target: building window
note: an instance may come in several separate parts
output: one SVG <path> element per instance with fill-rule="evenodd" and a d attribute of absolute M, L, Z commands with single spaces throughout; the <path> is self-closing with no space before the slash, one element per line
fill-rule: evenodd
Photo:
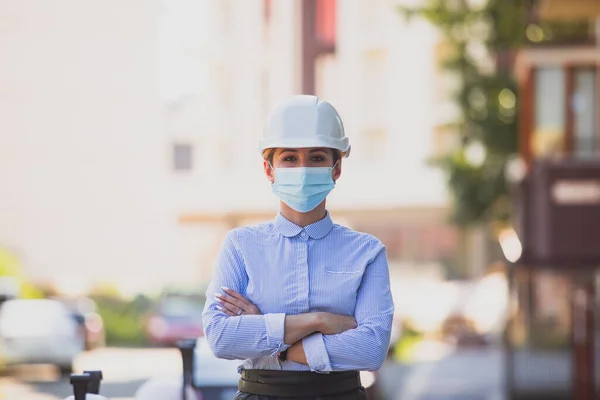
<path fill-rule="evenodd" d="M 229 0 L 218 0 L 219 7 L 220 27 L 224 35 L 227 36 L 231 33 L 233 28 L 232 19 L 232 15 L 233 11 L 231 1 Z"/>
<path fill-rule="evenodd" d="M 236 147 L 232 147 L 227 139 L 224 138 L 218 141 L 216 151 L 217 149 L 218 158 L 220 165 L 220 171 L 223 172 L 231 170 L 235 165 L 236 162 L 239 161 L 236 157 L 232 157 L 232 148 L 234 152 Z"/>
<path fill-rule="evenodd" d="M 337 58 L 332 54 L 325 54 L 319 56 L 315 61 L 315 72 L 316 94 L 324 98 L 327 98 L 331 100 L 335 100 L 335 94 L 340 92 L 336 88 L 338 87 L 339 77 L 339 71 Z"/>
<path fill-rule="evenodd" d="M 385 52 L 376 50 L 372 50 L 364 53 L 361 65 L 361 77 L 360 82 L 361 86 L 362 105 L 365 118 L 368 120 L 368 125 L 377 125 L 381 123 L 381 117 L 386 105 L 386 90 L 389 85 L 387 79 L 388 58 Z"/>
<path fill-rule="evenodd" d="M 592 68 L 579 68 L 574 71 L 574 83 L 573 92 L 571 100 L 571 106 L 573 114 L 573 137 L 574 135 L 573 152 L 576 157 L 587 157 L 591 156 L 595 153 L 596 143 L 596 101 L 595 97 L 596 89 L 596 71 Z"/>
<path fill-rule="evenodd" d="M 232 75 L 226 65 L 221 65 L 212 70 L 212 78 L 214 86 L 215 91 L 217 95 L 217 100 L 221 107 L 229 111 L 232 106 L 233 102 L 233 88 Z"/>
<path fill-rule="evenodd" d="M 192 170 L 193 166 L 193 146 L 188 143 L 177 143 L 173 145 L 172 152 L 173 168 L 177 171 L 188 171 Z"/>
<path fill-rule="evenodd" d="M 535 117 L 532 142 L 532 149 L 535 156 L 542 157 L 560 153 L 564 150 L 564 134 L 566 117 L 564 104 L 566 99 L 565 86 L 565 74 L 562 68 L 558 67 L 539 68 L 535 75 L 535 106 L 534 113 Z"/>
<path fill-rule="evenodd" d="M 364 144 L 364 149 L 367 160 L 374 162 L 382 159 L 386 149 L 387 135 L 385 129 L 369 129 L 363 132 Z"/>
<path fill-rule="evenodd" d="M 597 121 L 597 83 L 598 67 L 587 64 L 578 64 L 574 63 L 568 66 L 548 66 L 538 67 L 532 66 L 523 86 L 524 99 L 523 104 L 524 137 L 528 146 L 524 149 L 527 159 L 563 155 L 570 155 L 576 158 L 588 158 L 597 154 L 600 148 L 598 144 Z"/>

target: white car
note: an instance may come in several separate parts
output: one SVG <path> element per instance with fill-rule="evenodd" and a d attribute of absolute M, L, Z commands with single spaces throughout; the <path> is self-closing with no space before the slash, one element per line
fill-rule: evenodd
<path fill-rule="evenodd" d="M 198 395 L 198 399 L 207 400 L 228 400 L 233 399 L 237 390 L 237 386 L 239 378 L 238 367 L 243 361 L 237 360 L 231 360 L 219 359 L 212 354 L 205 337 L 197 339 L 196 344 L 194 364 L 194 386 Z M 368 391 L 374 383 L 376 378 L 374 373 L 367 371 L 361 371 L 360 374 L 362 384 Z"/>
<path fill-rule="evenodd" d="M 194 364 L 194 386 L 201 399 L 206 400 L 218 400 L 233 399 L 237 391 L 237 387 L 240 375 L 238 372 L 238 365 L 243 362 L 239 360 L 231 360 L 219 359 L 213 355 L 207 343 L 206 338 L 202 337 L 197 340 L 196 344 Z"/>
<path fill-rule="evenodd" d="M 71 374 L 74 358 L 85 349 L 85 339 L 82 335 L 75 318 L 65 305 L 58 301 L 46 299 L 15 299 L 4 302 L 0 307 L 0 359 L 7 365 L 30 364 L 52 364 L 58 367 L 62 375 Z"/>
<path fill-rule="evenodd" d="M 213 355 L 204 337 L 196 340 L 194 351 L 192 386 L 187 389 L 187 400 L 230 400 L 234 398 L 237 391 L 239 377 L 238 366 L 242 361 L 219 359 Z M 135 395 L 135 400 L 182 400 L 182 377 L 179 373 L 171 376 L 155 377 L 145 382 L 137 391 Z"/>
<path fill-rule="evenodd" d="M 194 365 L 192 386 L 187 389 L 187 400 L 232 400 L 236 395 L 239 378 L 238 367 L 242 361 L 219 359 L 213 355 L 204 337 L 196 339 L 196 345 L 194 351 Z M 145 382 L 138 390 L 135 395 L 135 400 L 180 400 L 182 396 L 182 377 L 179 373 L 171 376 L 155 377 Z M 361 381 L 367 391 L 371 390 L 376 378 L 373 372 L 361 371 Z"/>

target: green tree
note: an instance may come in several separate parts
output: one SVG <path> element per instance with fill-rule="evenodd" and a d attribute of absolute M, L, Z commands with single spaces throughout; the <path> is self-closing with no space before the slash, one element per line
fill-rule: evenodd
<path fill-rule="evenodd" d="M 510 216 L 509 194 L 504 172 L 508 160 L 517 153 L 518 135 L 518 91 L 512 72 L 512 62 L 515 52 L 525 45 L 581 41 L 588 39 L 591 31 L 588 20 L 563 22 L 541 21 L 535 14 L 536 0 L 427 0 L 424 6 L 415 8 L 400 7 L 400 12 L 408 19 L 419 17 L 426 19 L 440 30 L 449 49 L 443 63 L 443 72 L 456 75 L 461 85 L 452 96 L 460 111 L 460 117 L 450 125 L 460 134 L 460 146 L 432 162 L 445 171 L 453 203 L 453 221 L 463 227 L 477 224 L 495 222 L 506 222 Z M 488 68 L 478 55 L 477 49 L 485 49 L 492 63 L 492 68 Z M 474 149 L 479 149 L 481 162 L 474 162 L 470 156 Z"/>
<path fill-rule="evenodd" d="M 506 162 L 517 150 L 517 88 L 510 71 L 510 64 L 505 61 L 510 58 L 511 51 L 524 43 L 528 22 L 527 18 L 531 0 L 493 0 L 479 6 L 471 5 L 465 0 L 431 0 L 419 8 L 401 8 L 401 12 L 409 19 L 417 16 L 424 17 L 441 31 L 448 50 L 443 61 L 443 73 L 452 74 L 457 77 L 460 84 L 453 97 L 460 110 L 459 118 L 451 123 L 451 127 L 460 135 L 460 146 L 432 162 L 445 171 L 453 203 L 453 221 L 461 226 L 508 219 L 509 210 L 508 191 L 504 173 Z M 482 58 L 495 61 L 492 69 L 483 65 Z M 478 153 L 479 160 L 473 160 L 472 152 Z M 481 49 L 489 54 L 481 57 Z M 480 49 L 478 57 L 473 50 Z"/>
<path fill-rule="evenodd" d="M 18 257 L 14 254 L 0 247 L 0 277 L 13 278 L 17 283 L 19 288 L 18 291 L 18 296 L 25 298 L 39 298 L 43 297 L 42 291 L 34 285 L 22 274 Z"/>
<path fill-rule="evenodd" d="M 0 276 L 11 277 L 15 277 L 15 278 L 20 276 L 20 269 L 18 259 L 15 255 L 11 253 L 4 249 L 0 248 Z"/>

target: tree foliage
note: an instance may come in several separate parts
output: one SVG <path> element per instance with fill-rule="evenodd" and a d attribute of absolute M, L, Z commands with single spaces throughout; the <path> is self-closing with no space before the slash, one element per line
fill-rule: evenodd
<path fill-rule="evenodd" d="M 451 124 L 460 136 L 460 146 L 433 162 L 445 171 L 454 205 L 453 221 L 462 226 L 488 221 L 504 220 L 508 218 L 509 207 L 507 184 L 504 175 L 505 165 L 510 156 L 517 152 L 517 88 L 510 69 L 511 52 L 526 43 L 526 33 L 532 1 L 528 0 L 491 0 L 481 5 L 471 5 L 465 0 L 431 0 L 419 8 L 400 8 L 407 18 L 424 17 L 440 30 L 449 49 L 443 61 L 443 72 L 457 75 L 460 85 L 453 97 L 460 110 L 460 118 Z M 481 162 L 473 162 L 468 151 L 478 145 L 483 152 Z M 482 58 L 490 64 L 486 69 Z"/>
<path fill-rule="evenodd" d="M 453 97 L 460 111 L 460 117 L 451 124 L 460 136 L 460 146 L 433 162 L 446 172 L 454 206 L 453 220 L 460 226 L 489 222 L 501 222 L 508 219 L 510 213 L 508 188 L 504 173 L 507 161 L 517 152 L 518 134 L 518 89 L 512 73 L 512 62 L 515 52 L 524 46 L 582 42 L 590 40 L 590 19 L 567 21 L 541 21 L 535 13 L 537 0 L 424 0 L 425 5 L 417 8 L 400 7 L 400 11 L 408 18 L 423 17 L 439 29 L 448 48 L 442 64 L 443 72 L 458 76 L 460 84 Z M 474 162 L 468 153 L 476 145 L 483 149 L 484 156 L 481 162 Z"/>
<path fill-rule="evenodd" d="M 0 247 L 0 280 L 8 278 L 13 279 L 18 285 L 18 296 L 25 298 L 40 298 L 44 296 L 41 290 L 30 282 L 22 273 L 18 257 L 14 254 L 5 249 Z M 1 296 L 4 293 L 0 293 Z"/>

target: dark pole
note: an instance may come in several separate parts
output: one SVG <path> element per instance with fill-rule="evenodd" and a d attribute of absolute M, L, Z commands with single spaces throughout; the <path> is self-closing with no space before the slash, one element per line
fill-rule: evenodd
<path fill-rule="evenodd" d="M 193 386 L 194 360 L 194 355 L 196 343 L 196 339 L 187 339 L 183 340 L 180 340 L 177 345 L 181 353 L 183 365 L 182 397 L 182 400 L 192 400 L 187 398 L 187 388 Z"/>
<path fill-rule="evenodd" d="M 103 378 L 102 371 L 98 370 L 87 370 L 83 372 L 86 373 L 90 375 L 90 380 L 88 386 L 88 393 L 93 394 L 99 394 L 100 392 L 100 382 L 101 382 Z"/>
<path fill-rule="evenodd" d="M 507 263 L 508 301 L 508 306 L 509 314 L 507 320 L 503 337 L 504 351 L 504 365 L 505 397 L 507 400 L 511 400 L 513 398 L 514 384 L 514 350 L 512 346 L 512 333 L 513 325 L 512 316 L 510 315 L 512 296 L 515 285 L 515 274 L 514 269 L 517 266 L 511 263 Z"/>
<path fill-rule="evenodd" d="M 90 381 L 90 375 L 86 373 L 81 374 L 72 374 L 70 378 L 70 382 L 73 387 L 74 400 L 85 400 L 88 388 L 88 385 Z"/>
<path fill-rule="evenodd" d="M 572 297 L 573 317 L 572 321 L 573 369 L 573 391 L 574 399 L 581 400 L 597 400 L 595 382 L 595 315 L 594 304 L 595 300 L 594 273 L 585 273 L 575 279 L 572 290 Z"/>

